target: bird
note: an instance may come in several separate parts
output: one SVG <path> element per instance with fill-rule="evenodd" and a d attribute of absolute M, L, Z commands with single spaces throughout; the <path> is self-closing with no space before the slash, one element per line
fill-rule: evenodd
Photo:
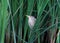
<path fill-rule="evenodd" d="M 36 18 L 34 16 L 26 15 L 28 18 L 28 24 L 31 30 L 32 28 L 33 30 L 34 25 L 36 21 Z"/>
<path fill-rule="evenodd" d="M 30 31 L 29 37 L 30 39 L 31 35 L 34 25 L 36 21 L 36 18 L 34 16 L 26 15 L 28 19 L 28 24 L 30 28 Z"/>

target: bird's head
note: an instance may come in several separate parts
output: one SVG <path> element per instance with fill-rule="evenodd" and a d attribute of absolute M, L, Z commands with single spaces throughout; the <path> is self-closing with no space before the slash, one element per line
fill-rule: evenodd
<path fill-rule="evenodd" d="M 33 20 L 37 19 L 33 16 L 27 15 L 25 16 L 29 19 L 33 19 Z"/>
<path fill-rule="evenodd" d="M 30 28 L 32 29 L 35 23 L 36 19 L 32 16 L 26 15 L 28 18 L 28 23 Z"/>

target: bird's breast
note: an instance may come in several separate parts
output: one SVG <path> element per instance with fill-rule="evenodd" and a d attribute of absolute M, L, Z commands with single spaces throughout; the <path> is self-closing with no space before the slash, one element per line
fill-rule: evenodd
<path fill-rule="evenodd" d="M 28 22 L 30 28 L 33 28 L 35 23 L 35 20 L 29 19 Z"/>

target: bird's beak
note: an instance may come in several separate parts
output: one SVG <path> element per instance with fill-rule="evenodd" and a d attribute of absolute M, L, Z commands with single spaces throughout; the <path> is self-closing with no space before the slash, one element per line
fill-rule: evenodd
<path fill-rule="evenodd" d="M 25 16 L 29 18 L 29 16 L 27 15 Z"/>

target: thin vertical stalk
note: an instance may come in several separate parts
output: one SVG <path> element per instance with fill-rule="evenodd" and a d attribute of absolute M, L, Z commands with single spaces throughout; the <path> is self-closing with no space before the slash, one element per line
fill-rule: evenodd
<path fill-rule="evenodd" d="M 0 43 L 4 43 L 4 37 L 5 39 L 4 35 L 5 37 L 5 32 L 7 25 L 8 19 L 5 18 L 8 18 L 7 8 L 8 4 L 7 6 L 7 0 L 1 0 L 1 10 L 0 8 L 1 14 L 0 13 L 1 17 L 0 20 L 1 18 L 0 25 L 1 32 L 0 33 L 1 33 L 0 36 L 1 34 Z"/>

